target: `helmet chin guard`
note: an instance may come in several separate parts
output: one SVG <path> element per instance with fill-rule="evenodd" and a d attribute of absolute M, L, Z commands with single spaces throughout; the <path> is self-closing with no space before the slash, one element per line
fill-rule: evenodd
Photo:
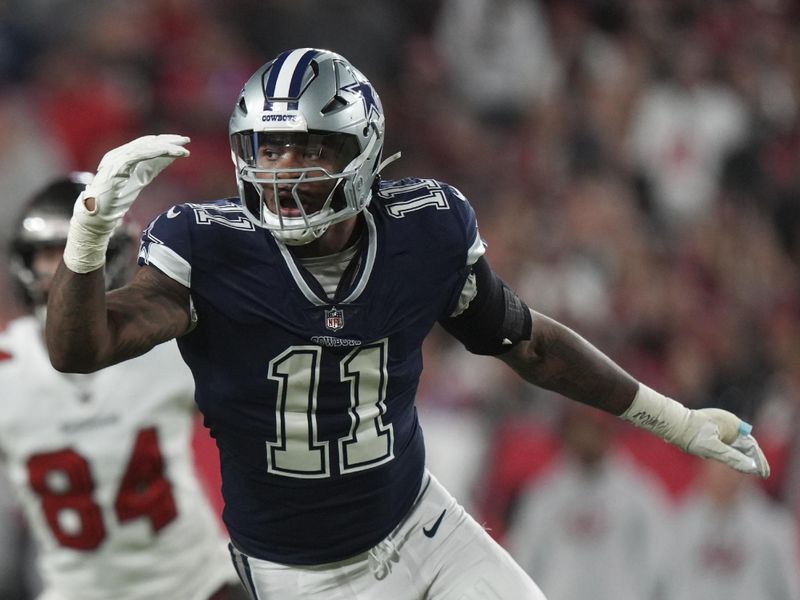
<path fill-rule="evenodd" d="M 248 217 L 258 226 L 267 229 L 279 240 L 290 245 L 307 244 L 321 237 L 332 224 L 346 220 L 358 214 L 368 205 L 379 169 L 384 137 L 384 117 L 380 100 L 368 80 L 342 56 L 327 50 L 304 48 L 284 52 L 260 68 L 245 84 L 230 119 L 229 132 L 240 198 Z M 303 145 L 304 152 L 332 159 L 324 165 L 305 166 L 298 168 L 266 168 L 258 162 L 265 145 L 282 145 Z M 307 197 L 309 186 L 323 189 L 322 198 L 309 202 Z"/>
<path fill-rule="evenodd" d="M 258 195 L 260 212 L 261 226 L 270 230 L 273 236 L 280 241 L 288 245 L 305 245 L 321 237 L 327 230 L 336 214 L 330 205 L 335 189 L 329 194 L 322 209 L 310 215 L 306 214 L 299 196 L 298 187 L 303 180 L 301 176 L 294 184 L 291 191 L 294 204 L 299 207 L 300 216 L 283 216 L 279 208 L 277 213 L 269 209 L 263 197 L 263 183 L 252 185 Z M 271 184 L 273 191 L 273 197 L 279 198 L 277 180 Z M 315 226 L 311 221 L 322 223 Z"/>

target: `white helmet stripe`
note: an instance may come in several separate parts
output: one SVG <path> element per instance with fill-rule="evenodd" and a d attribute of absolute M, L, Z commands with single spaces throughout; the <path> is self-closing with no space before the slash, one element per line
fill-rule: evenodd
<path fill-rule="evenodd" d="M 311 60 L 318 52 L 307 48 L 290 51 L 282 61 L 276 61 L 277 72 L 270 74 L 266 91 L 267 97 L 293 99 L 299 97 L 303 75 Z M 274 102 L 272 110 L 289 110 L 289 102 Z M 290 108 L 296 109 L 296 105 Z"/>

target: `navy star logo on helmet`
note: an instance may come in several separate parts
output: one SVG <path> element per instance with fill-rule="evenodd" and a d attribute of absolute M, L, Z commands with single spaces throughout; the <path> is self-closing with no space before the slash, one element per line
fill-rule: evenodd
<path fill-rule="evenodd" d="M 369 121 L 379 117 L 381 113 L 381 107 L 374 89 L 368 82 L 362 81 L 357 81 L 342 87 L 342 90 L 360 95 L 364 104 L 365 113 Z"/>

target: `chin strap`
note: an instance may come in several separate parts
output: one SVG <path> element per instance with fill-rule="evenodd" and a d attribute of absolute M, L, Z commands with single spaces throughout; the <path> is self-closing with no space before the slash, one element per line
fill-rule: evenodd
<path fill-rule="evenodd" d="M 396 152 L 385 159 L 380 163 L 376 171 L 376 175 L 380 173 L 385 167 L 392 163 L 401 158 L 401 152 Z"/>

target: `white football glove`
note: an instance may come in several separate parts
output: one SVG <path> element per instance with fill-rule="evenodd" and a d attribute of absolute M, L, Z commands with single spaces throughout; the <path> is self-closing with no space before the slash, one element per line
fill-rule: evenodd
<path fill-rule="evenodd" d="M 77 273 L 88 273 L 104 265 L 107 246 L 114 229 L 119 225 L 140 191 L 154 179 L 160 172 L 177 158 L 189 156 L 189 150 L 183 147 L 190 139 L 181 135 L 164 134 L 141 137 L 114 149 L 105 154 L 100 163 L 95 177 L 76 201 L 64 254 L 64 262 L 69 269 Z M 95 198 L 94 210 L 89 211 L 85 204 L 85 199 Z"/>
<path fill-rule="evenodd" d="M 750 434 L 752 427 L 730 412 L 714 408 L 691 410 L 679 403 L 641 384 L 632 405 L 620 416 L 625 420 L 652 432 L 689 453 L 705 458 L 711 458 L 726 464 L 739 471 L 750 474 L 757 474 L 764 478 L 770 475 L 770 467 L 755 438 Z"/>

